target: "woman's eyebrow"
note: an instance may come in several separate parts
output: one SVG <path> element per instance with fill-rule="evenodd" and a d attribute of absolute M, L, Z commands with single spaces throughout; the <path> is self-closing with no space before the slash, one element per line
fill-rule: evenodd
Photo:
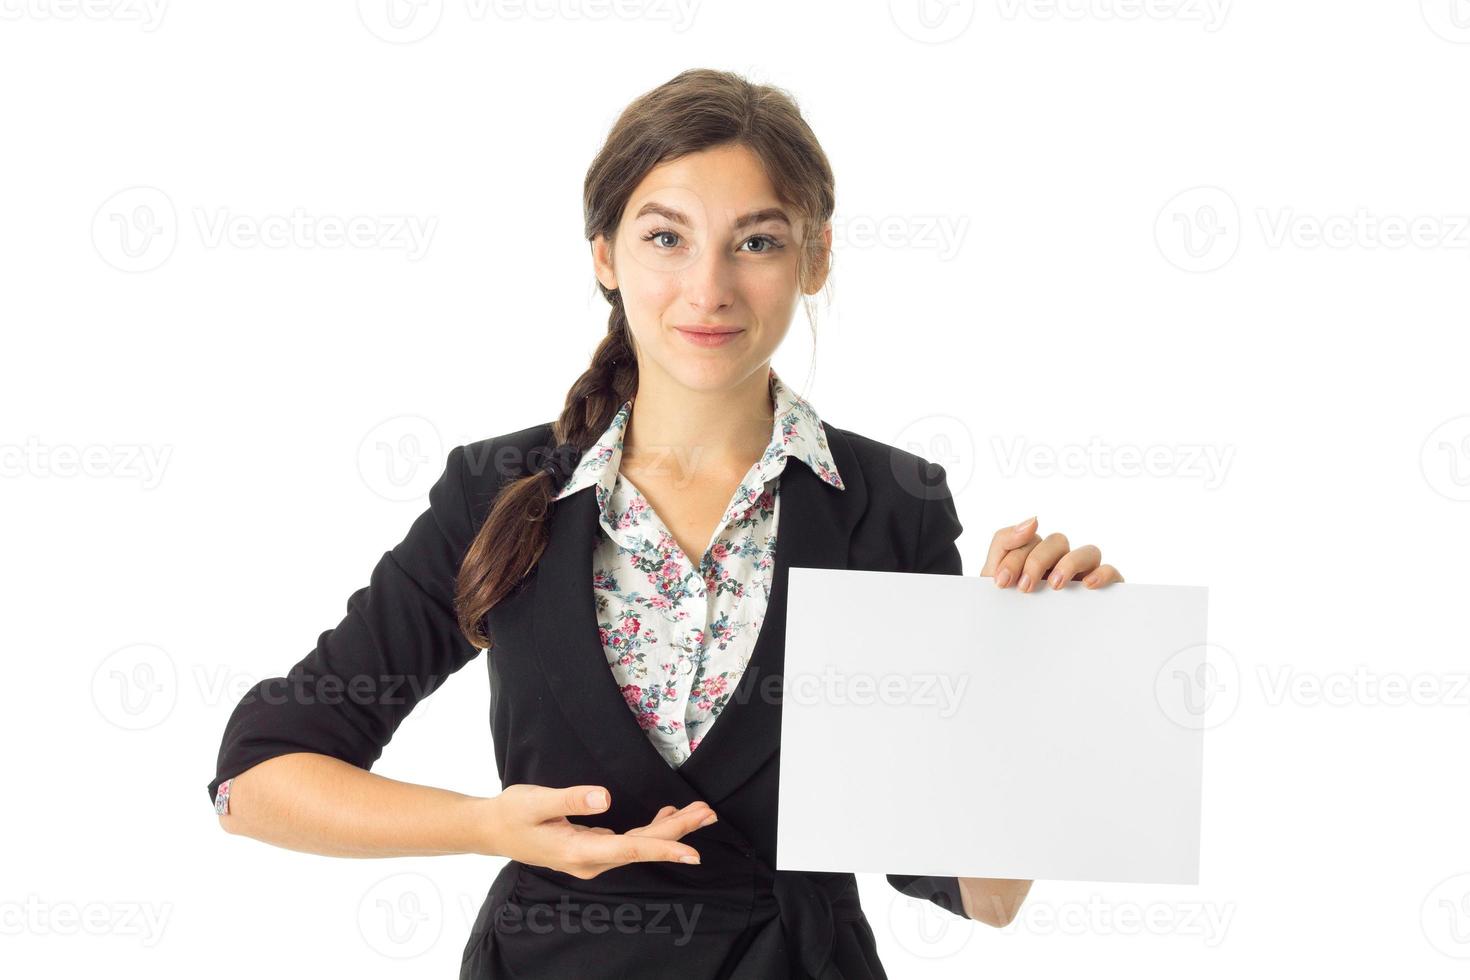
<path fill-rule="evenodd" d="M 790 225 L 790 220 L 784 210 L 778 207 L 770 207 L 747 213 L 736 220 L 734 224 L 735 230 L 766 221 L 778 221 Z M 672 222 L 692 227 L 692 223 L 684 212 L 657 202 L 651 201 L 644 204 L 634 216 L 635 220 L 647 214 L 657 214 Z"/>

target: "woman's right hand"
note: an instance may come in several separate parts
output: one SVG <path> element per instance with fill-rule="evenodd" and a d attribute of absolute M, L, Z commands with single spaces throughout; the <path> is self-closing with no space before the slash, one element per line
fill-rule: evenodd
<path fill-rule="evenodd" d="M 604 787 L 593 785 L 551 787 L 513 783 L 493 799 L 496 844 L 495 853 L 527 864 L 550 868 L 588 880 L 612 868 L 638 861 L 675 861 L 697 864 L 700 857 L 695 849 L 677 841 L 687 833 L 717 821 L 714 812 L 704 801 L 696 801 L 679 810 L 671 805 L 661 808 L 650 823 L 618 835 L 608 828 L 590 827 L 567 820 L 567 816 L 602 813 L 610 803 L 610 795 Z"/>

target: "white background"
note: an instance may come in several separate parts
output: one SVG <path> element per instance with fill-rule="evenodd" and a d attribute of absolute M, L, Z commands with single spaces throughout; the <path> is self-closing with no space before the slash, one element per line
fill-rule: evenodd
<path fill-rule="evenodd" d="M 292 853 L 221 833 L 205 793 L 227 715 L 244 687 L 299 660 L 417 515 L 450 447 L 552 419 L 606 325 L 581 230 L 581 178 L 625 103 L 689 66 L 731 68 L 794 93 L 838 174 L 838 236 L 831 305 L 819 308 L 814 383 L 806 385 L 812 334 L 801 313 L 775 363 L 831 422 L 945 463 L 960 506 L 967 572 L 977 573 L 992 531 L 1028 516 L 1102 550 L 1130 581 L 1209 585 L 1211 638 L 1234 668 L 1205 680 L 1215 722 L 1207 735 L 1202 874 L 1198 888 L 1041 881 L 1006 930 L 918 913 L 875 875 L 860 880 L 884 961 L 893 977 L 1237 977 L 1254 971 L 1463 976 L 1470 953 L 1465 532 L 1470 525 L 1470 342 L 1467 337 L 1470 6 L 1462 0 L 1255 3 L 1196 0 L 933 0 L 929 3 L 487 4 L 432 0 L 394 29 L 382 4 L 206 3 L 0 1 L 0 298 L 6 368 L 0 390 L 0 575 L 10 684 L 0 712 L 6 806 L 0 856 L 0 952 L 9 975 L 304 976 L 334 967 L 357 977 L 451 976 L 498 860 L 471 857 L 350 861 Z M 410 717 L 374 771 L 474 794 L 496 793 L 482 657 Z M 365 216 L 381 238 L 334 248 L 305 233 L 266 244 L 247 236 L 298 211 L 308 224 Z M 390 232 L 405 217 L 433 230 L 417 250 Z M 1151 451 L 1148 472 L 1127 471 L 1130 455 Z"/>

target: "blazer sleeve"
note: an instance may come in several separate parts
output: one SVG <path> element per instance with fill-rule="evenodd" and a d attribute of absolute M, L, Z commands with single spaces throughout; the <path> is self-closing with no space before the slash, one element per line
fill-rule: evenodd
<path fill-rule="evenodd" d="M 956 541 L 963 530 L 953 497 L 948 487 L 945 470 L 940 464 L 920 461 L 925 468 L 921 484 L 928 489 L 921 506 L 918 541 L 915 551 L 914 572 L 936 574 L 963 574 L 961 554 Z M 887 874 L 887 882 L 901 892 L 915 898 L 926 899 L 953 913 L 966 918 L 957 876 L 919 876 Z"/>
<path fill-rule="evenodd" d="M 450 452 L 443 472 L 429 492 L 429 507 L 416 518 L 401 541 L 383 555 L 371 572 L 369 584 L 349 595 L 343 620 L 320 635 L 314 648 L 282 677 L 265 678 L 245 693 L 228 720 L 218 754 L 215 777 L 207 786 L 213 801 L 221 783 L 267 759 L 294 752 L 321 753 L 369 770 L 413 706 L 480 652 L 459 632 L 453 602 L 458 567 L 473 535 L 463 445 Z"/>

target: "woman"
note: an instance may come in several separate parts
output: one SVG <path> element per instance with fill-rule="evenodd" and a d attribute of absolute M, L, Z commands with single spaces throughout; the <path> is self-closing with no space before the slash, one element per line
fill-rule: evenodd
<path fill-rule="evenodd" d="M 349 602 L 346 617 L 285 677 L 260 682 L 234 709 L 209 789 L 225 829 L 286 847 L 331 855 L 380 856 L 473 853 L 510 857 L 490 888 L 464 951 L 461 978 L 613 976 L 884 978 L 853 875 L 773 871 L 786 578 L 790 566 L 961 574 L 958 516 L 940 465 L 825 423 L 769 367 L 799 300 L 824 286 L 830 262 L 833 179 L 826 157 L 787 95 L 728 73 L 691 69 L 638 99 L 622 114 L 587 173 L 583 202 L 595 273 L 611 308 L 608 331 L 555 421 L 454 448 L 422 514 Z M 488 800 L 383 778 L 368 771 L 413 705 L 484 648 L 488 646 L 496 764 L 505 790 Z M 1071 549 L 1063 535 L 1037 536 L 1035 518 L 995 533 L 981 574 L 1025 591 L 1081 577 L 1089 588 L 1121 580 L 1093 546 Z M 1030 881 L 892 875 L 893 887 L 969 918 L 1004 926 L 1026 894 Z"/>

